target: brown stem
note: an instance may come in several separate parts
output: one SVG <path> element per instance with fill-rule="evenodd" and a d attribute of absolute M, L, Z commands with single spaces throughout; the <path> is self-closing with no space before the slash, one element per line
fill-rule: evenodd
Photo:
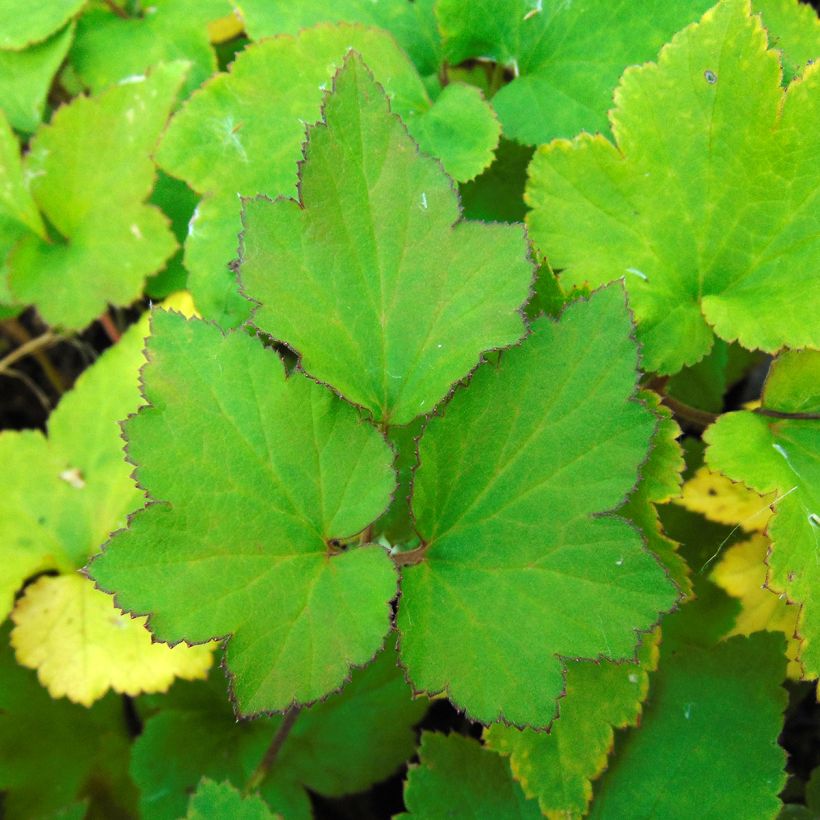
<path fill-rule="evenodd" d="M 794 412 L 784 412 L 761 407 L 751 411 L 757 414 L 774 418 L 790 420 L 820 420 L 820 413 Z"/>
<path fill-rule="evenodd" d="M 718 414 L 713 413 L 696 408 L 684 403 L 673 397 L 666 395 L 661 399 L 664 404 L 671 409 L 676 416 L 686 421 L 692 425 L 702 430 L 708 427 L 717 420 Z"/>
<path fill-rule="evenodd" d="M 65 392 L 66 386 L 62 377 L 42 348 L 32 349 L 31 354 L 40 366 L 44 374 L 58 396 Z M 5 331 L 22 346 L 32 341 L 32 338 L 24 326 L 15 319 L 10 319 L 5 322 Z M 54 336 L 54 344 L 60 339 Z"/>
<path fill-rule="evenodd" d="M 21 359 L 29 355 L 33 355 L 38 351 L 55 343 L 59 340 L 59 337 L 50 330 L 37 337 L 29 338 L 0 360 L 0 373 L 1 373 Z"/>
<path fill-rule="evenodd" d="M 391 553 L 391 557 L 395 565 L 399 567 L 418 564 L 423 560 L 429 545 L 424 544 L 411 550 L 395 552 Z"/>
<path fill-rule="evenodd" d="M 114 323 L 109 313 L 107 311 L 99 317 L 100 323 L 105 331 L 111 342 L 115 344 L 121 339 L 121 333 Z"/>
<path fill-rule="evenodd" d="M 300 713 L 301 708 L 294 705 L 285 712 L 284 717 L 262 759 L 245 786 L 244 793 L 247 794 L 257 789 L 262 783 L 274 765 L 278 756 Z"/>

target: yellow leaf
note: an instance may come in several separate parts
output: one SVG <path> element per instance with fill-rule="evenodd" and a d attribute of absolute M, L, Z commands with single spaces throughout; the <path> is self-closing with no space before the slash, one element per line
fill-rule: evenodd
<path fill-rule="evenodd" d="M 730 595 L 740 600 L 741 608 L 734 627 L 727 637 L 734 635 L 747 635 L 759 631 L 784 632 L 788 640 L 786 653 L 789 660 L 787 671 L 790 678 L 800 679 L 802 675 L 801 665 L 796 660 L 799 654 L 800 642 L 795 636 L 800 608 L 787 603 L 784 598 L 765 587 L 767 569 L 764 562 L 769 548 L 769 540 L 764 536 L 756 534 L 749 540 L 735 544 L 728 550 L 712 572 L 712 579 Z"/>
<path fill-rule="evenodd" d="M 55 577 L 42 577 L 28 587 L 11 615 L 15 624 L 10 640 L 20 664 L 36 670 L 40 681 L 54 698 L 63 697 L 89 707 L 110 689 L 130 695 L 167 690 L 174 678 L 197 679 L 205 678 L 212 662 L 213 645 L 171 647 L 151 641 L 151 635 L 144 626 L 145 618 L 130 618 L 116 609 L 110 596 L 96 589 L 91 581 L 77 573 Z"/>
<path fill-rule="evenodd" d="M 166 310 L 171 310 L 181 314 L 189 319 L 194 317 L 201 318 L 200 314 L 189 291 L 185 290 L 180 290 L 168 295 L 161 303 L 161 307 Z"/>
<path fill-rule="evenodd" d="M 706 467 L 700 467 L 682 489 L 682 497 L 675 502 L 693 512 L 700 513 L 710 520 L 727 525 L 737 525 L 747 532 L 764 531 L 772 512 L 769 506 L 775 502 L 775 492 L 765 496 L 759 495 L 742 484 L 733 482 L 721 474 L 711 471 Z"/>
<path fill-rule="evenodd" d="M 211 44 L 219 44 L 230 40 L 240 35 L 244 30 L 244 22 L 236 9 L 233 12 L 218 19 L 212 21 L 208 23 L 208 33 Z"/>

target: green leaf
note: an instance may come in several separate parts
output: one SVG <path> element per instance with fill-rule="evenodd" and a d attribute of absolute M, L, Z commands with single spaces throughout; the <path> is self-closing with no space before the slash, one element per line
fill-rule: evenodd
<path fill-rule="evenodd" d="M 576 0 L 572 2 L 520 0 L 439 0 L 436 9 L 448 59 L 453 65 L 470 58 L 489 58 L 510 68 L 515 78 L 496 93 L 492 102 L 502 122 L 505 136 L 523 143 L 538 144 L 559 136 L 569 136 L 581 131 L 608 131 L 606 113 L 612 102 L 612 91 L 626 66 L 654 58 L 659 48 L 677 31 L 708 8 L 712 0 L 645 0 L 638 15 L 631 0 L 619 0 L 604 4 L 596 0 Z"/>
<path fill-rule="evenodd" d="M 542 811 L 546 816 L 579 817 L 585 814 L 592 795 L 592 781 L 605 769 L 614 741 L 614 729 L 637 725 L 641 714 L 641 706 L 649 688 L 649 673 L 657 667 L 660 629 L 644 639 L 639 650 L 637 665 L 605 661 L 599 664 L 575 661 L 568 663 L 565 699 L 559 700 L 559 716 L 548 733 L 497 725 L 484 732 L 489 748 L 509 756 L 512 772 L 528 797 L 537 798 Z"/>
<path fill-rule="evenodd" d="M 182 93 L 185 97 L 217 70 L 216 58 L 209 41 L 207 25 L 211 20 L 230 12 L 229 0 L 224 0 L 223 8 L 217 10 L 213 4 L 190 3 L 185 0 L 151 0 L 139 17 L 123 19 L 107 8 L 92 8 L 79 18 L 75 42 L 71 52 L 71 62 L 83 82 L 95 93 L 130 76 L 141 75 L 160 63 L 183 59 L 191 63 Z"/>
<path fill-rule="evenodd" d="M 8 629 L 0 630 L 0 790 L 4 791 L 3 815 L 6 820 L 27 820 L 51 817 L 84 797 L 92 804 L 92 817 L 114 817 L 127 816 L 136 797 L 134 787 L 128 777 L 129 740 L 120 699 L 112 695 L 88 709 L 62 700 L 52 700 L 37 681 L 34 673 L 17 666 L 8 645 Z"/>
<path fill-rule="evenodd" d="M 292 703 L 313 702 L 342 685 L 352 666 L 366 664 L 379 649 L 390 624 L 390 602 L 396 591 L 396 572 L 384 549 L 371 545 L 339 552 L 336 543 L 360 532 L 385 509 L 395 482 L 391 452 L 377 431 L 359 420 L 354 409 L 298 372 L 287 378 L 278 356 L 242 330 L 224 336 L 214 325 L 159 311 L 154 314 L 142 387 L 148 405 L 125 424 L 129 455 L 137 465 L 137 479 L 155 501 L 131 519 L 129 528 L 116 534 L 89 570 L 102 589 L 116 592 L 119 606 L 134 613 L 152 613 L 148 624 L 159 640 L 199 642 L 230 635 L 225 656 L 239 713 L 285 710 Z"/>
<path fill-rule="evenodd" d="M 656 506 L 680 496 L 682 471 L 685 466 L 681 447 L 677 440 L 682 433 L 671 413 L 660 401 L 659 395 L 645 389 L 639 396 L 659 418 L 648 458 L 640 467 L 640 481 L 618 512 L 640 529 L 650 551 L 660 560 L 677 586 L 687 595 L 692 591 L 688 567 L 685 560 L 677 553 L 678 544 L 666 536 L 661 525 Z"/>
<path fill-rule="evenodd" d="M 52 0 L 21 6 L 19 0 L 0 0 L 0 49 L 20 50 L 34 43 L 44 40 L 63 26 L 85 4 L 86 0 Z"/>
<path fill-rule="evenodd" d="M 817 554 L 820 547 L 820 423 L 817 419 L 820 412 L 820 351 L 789 351 L 776 360 L 769 373 L 762 398 L 762 409 L 757 412 L 742 411 L 723 415 L 705 432 L 707 464 L 735 481 L 740 481 L 761 494 L 776 492 L 775 513 L 767 529 L 772 542 L 767 585 L 778 593 L 785 593 L 789 600 L 804 605 L 798 630 L 803 640 L 800 657 L 807 675 L 815 679 L 820 673 L 820 603 L 817 598 L 820 570 L 817 563 Z M 799 418 L 804 413 L 811 418 Z"/>
<path fill-rule="evenodd" d="M 446 693 L 456 704 L 482 723 L 502 719 L 518 725 L 547 726 L 555 716 L 555 701 L 564 689 L 565 658 L 616 660 L 635 657 L 639 631 L 648 630 L 679 596 L 661 566 L 644 548 L 638 532 L 622 518 L 601 514 L 618 507 L 635 484 L 655 426 L 654 415 L 635 399 L 637 351 L 622 289 L 614 286 L 568 306 L 558 322 L 543 316 L 520 347 L 502 352 L 498 365 L 484 364 L 427 427 L 419 445 L 419 466 L 414 478 L 413 507 L 417 530 L 425 544 L 422 563 L 404 569 L 398 621 L 402 661 L 417 690 Z"/>
<path fill-rule="evenodd" d="M 630 731 L 619 744 L 608 771 L 596 786 L 590 817 L 597 818 L 650 817 L 677 818 L 710 817 L 732 818 L 774 818 L 781 806 L 777 795 L 785 782 L 785 751 L 777 745 L 787 698 L 780 685 L 785 673 L 784 638 L 771 633 L 758 633 L 748 638 L 737 637 L 708 648 L 664 641 L 659 669 L 652 678 L 650 697 L 638 728 Z M 685 609 L 676 619 L 687 616 Z"/>
<path fill-rule="evenodd" d="M 258 327 L 299 351 L 305 371 L 337 389 L 349 400 L 368 409 L 380 422 L 402 425 L 432 410 L 453 384 L 477 364 L 482 351 L 513 344 L 525 330 L 518 310 L 526 299 L 532 276 L 523 229 L 519 226 L 487 225 L 462 221 L 457 196 L 437 162 L 421 156 L 399 120 L 390 114 L 385 97 L 359 59 L 349 59 L 335 80 L 335 88 L 325 105 L 325 123 L 309 129 L 309 141 L 301 174 L 300 201 L 258 199 L 245 202 L 240 274 L 244 292 L 259 304 L 252 320 Z"/>
<path fill-rule="evenodd" d="M 10 286 L 13 294 L 23 303 L 35 303 L 44 319 L 51 324 L 71 328 L 82 328 L 106 309 L 106 304 L 128 304 L 140 295 L 146 276 L 156 272 L 173 252 L 176 243 L 165 218 L 157 208 L 143 203 L 153 188 L 154 168 L 150 155 L 177 96 L 186 68 L 181 62 L 159 67 L 147 78 L 134 78 L 93 98 L 79 97 L 56 112 L 51 124 L 40 129 L 34 139 L 24 167 L 35 200 L 56 231 L 49 241 L 29 236 L 18 245 L 11 258 Z"/>
<path fill-rule="evenodd" d="M 427 709 L 427 701 L 411 699 L 409 689 L 397 667 L 395 651 L 384 651 L 366 668 L 354 671 L 350 683 L 340 692 L 300 713 L 260 791 L 272 808 L 283 812 L 286 817 L 311 817 L 306 788 L 326 796 L 337 796 L 365 789 L 392 774 L 415 750 L 415 735 L 411 728 Z M 186 796 L 201 776 L 228 781 L 240 789 L 248 782 L 281 724 L 279 716 L 237 723 L 215 672 L 208 684 L 178 684 L 168 697 L 160 702 L 160 711 L 147 719 L 143 733 L 134 745 L 131 772 L 141 792 L 141 814 L 154 820 L 175 820 L 184 809 Z"/>
<path fill-rule="evenodd" d="M 42 120 L 46 98 L 54 76 L 64 59 L 74 35 L 74 25 L 70 25 L 45 41 L 21 51 L 0 50 L 0 105 L 13 127 L 23 132 L 33 132 Z"/>
<path fill-rule="evenodd" d="M 820 129 L 812 127 L 818 118 L 820 70 L 814 65 L 783 94 L 777 54 L 766 49 L 766 34 L 743 0 L 725 0 L 663 48 L 658 63 L 627 70 L 617 91 L 611 119 L 617 147 L 602 137 L 583 134 L 573 142 L 557 141 L 538 150 L 532 163 L 527 194 L 531 236 L 566 282 L 599 284 L 624 275 L 636 318 L 647 370 L 670 374 L 701 359 L 711 348 L 714 336 L 771 352 L 786 346 L 820 346 L 820 327 L 813 309 L 820 296 L 820 278 L 805 276 L 820 251 L 814 216 L 820 205 L 820 181 L 814 159 L 820 150 Z"/>
<path fill-rule="evenodd" d="M 502 758 L 483 748 L 475 740 L 456 734 L 446 735 L 430 732 L 423 732 L 419 752 L 420 764 L 410 767 L 404 795 L 408 812 L 400 817 L 437 818 L 451 817 L 500 818 L 535 820 L 542 817 L 536 802 L 527 800 L 520 787 L 512 778 L 508 767 Z"/>
<path fill-rule="evenodd" d="M 142 349 L 148 323 L 142 321 L 126 331 L 121 340 L 80 376 L 71 392 L 66 393 L 48 420 L 48 438 L 38 430 L 0 432 L 0 539 L 5 557 L 0 570 L 0 618 L 5 618 L 11 608 L 14 596 L 29 576 L 51 569 L 68 574 L 81 567 L 112 531 L 125 525 L 126 514 L 142 503 L 142 495 L 130 477 L 131 467 L 123 461 L 121 432 L 118 422 L 139 407 L 138 370 L 143 361 Z"/>
<path fill-rule="evenodd" d="M 816 10 L 810 5 L 794 0 L 753 0 L 753 10 L 761 14 L 764 25 L 768 31 L 770 46 L 780 51 L 784 70 L 784 81 L 789 82 L 801 73 L 808 64 L 820 57 L 820 22 Z"/>
<path fill-rule="evenodd" d="M 274 815 L 259 795 L 244 796 L 228 782 L 219 783 L 203 778 L 190 800 L 186 820 L 224 820 L 229 817 L 233 820 L 271 820 L 280 815 Z"/>
<path fill-rule="evenodd" d="M 463 86 L 433 104 L 411 63 L 386 32 L 350 25 L 323 26 L 301 32 L 298 37 L 282 36 L 255 44 L 239 54 L 227 73 L 217 75 L 195 94 L 174 118 L 158 152 L 158 162 L 168 172 L 186 181 L 196 192 L 207 195 L 194 218 L 186 245 L 186 264 L 190 273 L 190 287 L 202 314 L 230 327 L 239 324 L 249 315 L 249 306 L 236 293 L 235 275 L 226 267 L 236 255 L 241 226 L 239 195 L 293 196 L 297 194 L 297 163 L 301 160 L 306 124 L 319 120 L 325 92 L 349 49 L 357 51 L 372 70 L 390 98 L 392 109 L 425 138 L 422 147 L 456 170 L 474 177 L 489 163 L 498 138 L 498 124 L 489 106 Z M 446 115 L 454 100 L 470 103 L 468 110 L 453 120 Z M 474 146 L 474 157 L 468 169 L 464 145 Z"/>
<path fill-rule="evenodd" d="M 320 23 L 359 23 L 388 30 L 414 62 L 422 76 L 435 74 L 439 69 L 442 58 L 440 38 L 433 9 L 433 0 L 394 0 L 390 2 L 374 2 L 370 0 L 339 0 L 331 4 L 323 0 L 301 0 L 297 3 L 272 3 L 267 0 L 232 0 L 240 10 L 249 36 L 255 40 L 284 33 L 297 35 L 301 30 Z"/>

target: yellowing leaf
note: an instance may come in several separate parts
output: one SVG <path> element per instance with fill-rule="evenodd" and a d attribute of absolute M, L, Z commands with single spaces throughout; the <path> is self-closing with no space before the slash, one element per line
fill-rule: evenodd
<path fill-rule="evenodd" d="M 194 679 L 205 678 L 212 662 L 212 645 L 192 646 L 181 644 L 174 647 L 152 642 L 151 634 L 144 626 L 145 618 L 131 618 L 117 610 L 110 597 L 96 589 L 90 581 L 78 574 L 42 577 L 28 587 L 11 616 L 15 626 L 10 636 L 18 662 L 37 671 L 39 679 L 53 697 L 62 697 L 89 706 L 110 690 L 131 695 L 147 692 L 166 691 L 175 678 Z"/>
<path fill-rule="evenodd" d="M 800 608 L 787 603 L 783 595 L 777 595 L 765 586 L 767 566 L 764 562 L 771 543 L 763 535 L 754 535 L 749 540 L 735 544 L 725 554 L 712 572 L 712 579 L 730 595 L 740 600 L 742 607 L 730 635 L 749 635 L 758 631 L 784 632 L 788 640 L 786 652 L 789 662 L 787 670 L 789 677 L 799 680 L 802 676 L 802 668 L 797 659 L 801 642 L 795 638 Z"/>
<path fill-rule="evenodd" d="M 775 493 L 761 495 L 748 488 L 744 484 L 732 481 L 723 475 L 702 466 L 695 473 L 684 485 L 681 499 L 674 501 L 692 512 L 700 513 L 710 520 L 727 525 L 738 525 L 746 532 L 764 531 L 772 513 L 771 507 L 776 497 Z"/>

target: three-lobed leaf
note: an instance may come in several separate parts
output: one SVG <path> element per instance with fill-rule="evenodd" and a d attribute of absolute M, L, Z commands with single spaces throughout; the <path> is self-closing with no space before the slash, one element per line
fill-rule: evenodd
<path fill-rule="evenodd" d="M 421 156 L 399 119 L 390 113 L 385 96 L 361 61 L 351 57 L 336 78 L 334 92 L 326 101 L 324 123 L 311 128 L 300 183 L 300 200 L 250 200 L 245 203 L 240 275 L 244 293 L 258 303 L 252 319 L 256 326 L 297 350 L 305 370 L 369 411 L 379 422 L 402 425 L 432 410 L 453 384 L 477 364 L 482 351 L 515 343 L 525 330 L 519 310 L 527 296 L 533 275 L 522 228 L 462 221 L 457 196 L 449 179 L 434 160 Z"/>
<path fill-rule="evenodd" d="M 89 571 L 102 588 L 116 591 L 119 606 L 136 613 L 150 613 L 150 628 L 160 640 L 199 642 L 230 636 L 225 656 L 238 709 L 243 714 L 286 709 L 290 704 L 316 701 L 342 685 L 352 667 L 368 662 L 381 646 L 391 623 L 389 603 L 396 593 L 396 571 L 383 548 L 367 544 L 339 552 L 335 543 L 356 535 L 384 511 L 395 484 L 391 451 L 377 431 L 359 420 L 355 409 L 297 371 L 288 377 L 278 356 L 242 330 L 224 335 L 216 326 L 156 311 L 142 380 L 146 406 L 126 424 L 129 456 L 139 465 L 135 475 L 154 501 L 130 520 L 129 528 L 115 535 Z"/>
<path fill-rule="evenodd" d="M 403 569 L 398 617 L 402 662 L 417 690 L 444 692 L 472 717 L 486 723 L 501 719 L 519 725 L 545 727 L 555 718 L 555 702 L 564 689 L 565 658 L 634 659 L 640 631 L 649 629 L 679 595 L 659 563 L 645 549 L 637 531 L 622 518 L 603 514 L 617 507 L 634 487 L 655 427 L 654 415 L 635 399 L 637 352 L 622 289 L 614 286 L 568 306 L 558 322 L 544 316 L 533 324 L 531 335 L 518 347 L 502 352 L 498 364 L 485 363 L 427 427 L 421 440 L 412 501 L 417 531 L 425 543 L 422 562 Z"/>

